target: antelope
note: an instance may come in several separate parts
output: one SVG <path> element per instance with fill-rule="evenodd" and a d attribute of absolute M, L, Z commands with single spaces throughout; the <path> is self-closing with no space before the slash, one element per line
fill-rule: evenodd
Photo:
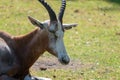
<path fill-rule="evenodd" d="M 8 78 L 6 79 L 0 79 L 1 80 L 6 80 L 12 78 L 14 78 L 10 80 L 18 79 L 16 80 L 40 80 L 39 78 L 33 77 L 30 74 L 29 70 L 30 68 L 35 62 L 39 57 L 40 56 L 46 51 L 47 51 L 51 54 L 57 57 L 59 62 L 62 64 L 67 65 L 70 61 L 70 59 L 66 51 L 63 40 L 65 30 L 72 29 L 70 28 L 74 27 L 78 25 L 74 23 L 72 24 L 63 24 L 63 20 L 62 20 L 66 6 L 66 0 L 62 0 L 62 3 L 58 17 L 56 15 L 54 11 L 45 0 L 38 0 L 46 9 L 49 15 L 50 19 L 43 22 L 40 22 L 39 20 L 32 18 L 34 17 L 28 16 L 28 18 L 33 25 L 37 27 L 34 30 L 27 34 L 19 36 L 12 36 L 8 33 L 1 31 L 0 32 L 0 43 L 4 43 L 2 44 L 0 44 L 0 58 L 5 58 L 6 60 L 5 62 L 0 59 L 0 75 L 6 76 L 6 74 Z"/>

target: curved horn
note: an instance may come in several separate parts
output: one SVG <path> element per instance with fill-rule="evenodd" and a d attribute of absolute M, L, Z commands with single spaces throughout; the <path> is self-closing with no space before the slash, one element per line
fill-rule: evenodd
<path fill-rule="evenodd" d="M 62 24 L 62 20 L 66 6 L 66 0 L 62 0 L 62 4 L 60 10 L 60 14 L 59 12 L 58 18 Z"/>
<path fill-rule="evenodd" d="M 53 10 L 45 0 L 39 0 L 37 1 L 41 2 L 42 5 L 46 8 L 48 12 L 50 17 L 50 21 L 57 21 L 56 15 L 54 11 Z"/>

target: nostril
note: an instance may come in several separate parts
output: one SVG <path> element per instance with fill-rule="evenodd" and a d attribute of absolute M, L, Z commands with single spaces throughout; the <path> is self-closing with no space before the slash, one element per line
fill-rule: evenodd
<path fill-rule="evenodd" d="M 64 57 L 62 59 L 62 63 L 64 64 L 68 64 L 70 61 L 71 60 L 67 57 L 68 58 Z"/>

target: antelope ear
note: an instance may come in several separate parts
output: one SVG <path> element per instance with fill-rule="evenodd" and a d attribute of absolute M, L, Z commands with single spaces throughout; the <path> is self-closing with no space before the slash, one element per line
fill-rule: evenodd
<path fill-rule="evenodd" d="M 43 23 L 42 23 L 38 20 L 35 19 L 30 16 L 28 16 L 28 18 L 32 24 L 36 26 L 41 28 L 42 30 L 44 27 Z"/>
<path fill-rule="evenodd" d="M 73 27 L 75 27 L 79 24 L 74 23 L 72 24 L 63 24 L 63 28 L 66 30 L 68 30 L 72 28 Z"/>

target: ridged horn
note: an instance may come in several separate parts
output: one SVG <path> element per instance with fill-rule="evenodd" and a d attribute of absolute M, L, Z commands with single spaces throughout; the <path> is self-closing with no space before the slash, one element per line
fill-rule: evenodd
<path fill-rule="evenodd" d="M 57 21 L 56 15 L 54 11 L 53 10 L 45 0 L 38 0 L 47 10 L 49 14 L 50 18 L 50 21 Z"/>
<path fill-rule="evenodd" d="M 65 11 L 66 5 L 66 0 L 62 0 L 62 4 L 60 10 L 58 17 L 59 20 L 62 24 L 62 19 Z"/>

